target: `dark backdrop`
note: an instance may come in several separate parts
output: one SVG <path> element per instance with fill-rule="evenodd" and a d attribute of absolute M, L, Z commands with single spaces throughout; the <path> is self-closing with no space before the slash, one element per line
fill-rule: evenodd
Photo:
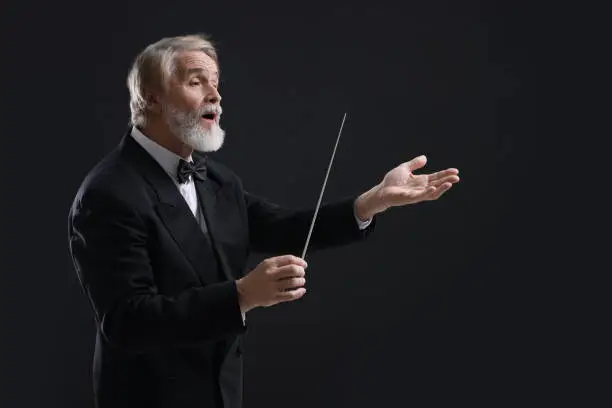
<path fill-rule="evenodd" d="M 91 363 L 95 330 L 89 306 L 80 289 L 67 251 L 66 216 L 76 188 L 90 167 L 119 142 L 129 117 L 125 79 L 131 60 L 145 45 L 165 36 L 196 32 L 210 33 L 219 46 L 226 144 L 215 156 L 235 170 L 250 190 L 292 207 L 314 206 L 343 112 L 349 114 L 324 198 L 329 200 L 367 190 L 395 165 L 421 154 L 429 155 L 428 171 L 458 166 L 463 181 L 439 201 L 388 211 L 379 218 L 378 230 L 369 242 L 309 256 L 309 293 L 302 301 L 250 313 L 246 340 L 245 407 L 510 406 L 546 406 L 553 400 L 569 397 L 561 384 L 571 354 L 549 331 L 564 317 L 557 307 L 544 271 L 552 266 L 543 232 L 546 228 L 534 185 L 523 182 L 536 161 L 535 92 L 536 16 L 530 6 L 498 1 L 434 1 L 387 4 L 263 2 L 143 2 L 62 4 L 18 2 L 6 7 L 5 68 L 9 68 L 3 95 L 11 106 L 3 127 L 4 203 L 3 288 L 2 407 L 92 407 Z"/>

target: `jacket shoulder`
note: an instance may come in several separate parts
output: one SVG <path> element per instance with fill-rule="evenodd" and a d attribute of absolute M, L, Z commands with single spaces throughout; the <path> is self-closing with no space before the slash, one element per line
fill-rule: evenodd
<path fill-rule="evenodd" d="M 85 205 L 93 205 L 112 202 L 129 206 L 133 206 L 138 202 L 139 192 L 143 191 L 142 180 L 136 171 L 126 161 L 122 159 L 118 151 L 114 150 L 98 162 L 94 166 L 86 175 L 79 186 L 71 207 L 71 214 L 78 207 Z"/>
<path fill-rule="evenodd" d="M 213 173 L 214 177 L 218 178 L 219 182 L 223 184 L 231 184 L 237 187 L 242 188 L 242 182 L 239 176 L 232 170 L 227 166 L 220 162 L 213 159 L 207 158 L 207 164 L 209 171 Z"/>

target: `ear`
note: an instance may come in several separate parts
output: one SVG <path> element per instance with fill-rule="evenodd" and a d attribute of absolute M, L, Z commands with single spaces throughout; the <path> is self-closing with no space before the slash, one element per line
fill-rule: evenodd
<path fill-rule="evenodd" d="M 149 93 L 146 97 L 147 105 L 147 109 L 151 112 L 155 114 L 161 114 L 162 110 L 162 107 L 160 97 L 155 93 Z"/>

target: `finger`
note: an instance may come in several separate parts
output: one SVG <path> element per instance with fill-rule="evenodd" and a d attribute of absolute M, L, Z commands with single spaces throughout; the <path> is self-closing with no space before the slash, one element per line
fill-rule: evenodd
<path fill-rule="evenodd" d="M 432 200 L 437 200 L 438 198 L 452 187 L 452 183 L 446 183 L 437 188 L 437 190 L 432 194 L 431 198 L 428 199 Z"/>
<path fill-rule="evenodd" d="M 302 287 L 294 290 L 281 292 L 277 293 L 275 297 L 277 301 L 282 302 L 284 302 L 296 300 L 302 297 L 306 292 L 306 288 Z"/>
<path fill-rule="evenodd" d="M 455 175 L 451 175 L 437 180 L 431 181 L 430 180 L 430 185 L 437 187 L 438 187 L 446 183 L 455 183 L 459 181 L 460 179 L 459 177 Z"/>
<path fill-rule="evenodd" d="M 275 279 L 279 279 L 295 277 L 301 277 L 305 276 L 305 272 L 303 267 L 297 265 L 291 264 L 293 265 L 288 265 L 278 268 L 271 270 L 271 275 L 273 275 Z"/>
<path fill-rule="evenodd" d="M 454 168 L 450 168 L 445 170 L 433 173 L 429 175 L 428 176 L 428 181 L 430 182 L 444 178 L 450 176 L 454 176 L 458 175 L 459 171 L 458 170 Z"/>
<path fill-rule="evenodd" d="M 437 193 L 438 189 L 437 187 L 433 186 L 429 186 L 425 191 L 423 194 L 419 195 L 419 197 L 414 201 L 422 201 L 429 200 Z"/>
<path fill-rule="evenodd" d="M 304 268 L 306 268 L 307 264 L 305 260 L 299 257 L 292 255 L 284 255 L 267 259 L 263 262 L 268 262 L 272 266 L 281 267 L 287 265 L 295 264 L 300 265 Z"/>
<path fill-rule="evenodd" d="M 306 282 L 305 278 L 301 277 L 302 278 L 294 278 L 279 280 L 277 288 L 281 291 L 286 291 L 289 289 L 295 289 L 304 286 Z"/>
<path fill-rule="evenodd" d="M 406 194 L 406 196 L 411 198 L 415 200 L 421 200 L 434 193 L 437 189 L 435 186 L 427 186 L 429 187 L 423 189 L 419 192 L 415 194 L 414 190 L 411 192 Z"/>
<path fill-rule="evenodd" d="M 405 163 L 406 167 L 411 171 L 413 171 L 423 167 L 427 163 L 427 159 L 425 155 L 421 155 Z"/>

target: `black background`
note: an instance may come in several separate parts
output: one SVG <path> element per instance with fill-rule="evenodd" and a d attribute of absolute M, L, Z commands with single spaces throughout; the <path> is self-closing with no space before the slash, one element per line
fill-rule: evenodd
<path fill-rule="evenodd" d="M 565 386 L 575 356 L 568 335 L 556 333 L 570 308 L 561 306 L 549 272 L 562 263 L 551 255 L 558 250 L 543 233 L 552 232 L 535 184 L 527 181 L 537 162 L 535 62 L 541 50 L 536 34 L 543 24 L 532 6 L 515 2 L 434 0 L 385 3 L 202 2 L 44 3 L 20 2 L 6 5 L 5 96 L 11 105 L 4 123 L 3 162 L 10 199 L 6 200 L 2 310 L 3 326 L 2 407 L 92 407 L 91 369 L 94 329 L 90 308 L 81 292 L 67 250 L 66 217 L 77 186 L 91 166 L 119 142 L 129 119 L 126 73 L 133 58 L 144 46 L 165 36 L 197 32 L 211 33 L 220 53 L 226 145 L 214 156 L 236 170 L 249 190 L 291 207 L 315 206 L 343 112 L 349 113 L 325 195 L 330 200 L 367 190 L 396 165 L 424 153 L 429 159 L 425 172 L 456 166 L 463 180 L 439 201 L 392 209 L 379 217 L 378 231 L 365 243 L 309 256 L 308 294 L 302 301 L 250 312 L 245 361 L 245 407 L 506 406 L 544 406 L 574 397 L 573 388 Z"/>

